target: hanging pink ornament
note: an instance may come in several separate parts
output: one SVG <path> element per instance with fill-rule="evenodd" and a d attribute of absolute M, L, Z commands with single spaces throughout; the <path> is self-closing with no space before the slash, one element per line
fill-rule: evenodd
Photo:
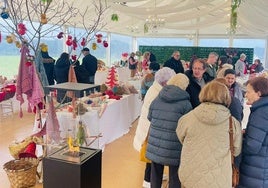
<path fill-rule="evenodd" d="M 72 36 L 70 35 L 68 35 L 67 39 L 68 39 L 72 40 Z"/>

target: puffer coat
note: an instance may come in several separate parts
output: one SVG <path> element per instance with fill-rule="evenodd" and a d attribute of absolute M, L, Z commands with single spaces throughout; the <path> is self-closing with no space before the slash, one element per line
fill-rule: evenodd
<path fill-rule="evenodd" d="M 178 139 L 176 132 L 177 123 L 180 117 L 185 114 L 189 112 L 192 108 L 190 103 L 190 99 L 189 94 L 185 91 L 176 86 L 168 85 L 169 86 L 164 86 L 157 97 L 152 103 L 149 109 L 148 119 L 149 119 L 151 123 L 148 140 L 147 150 L 146 154 L 147 158 L 158 164 L 167 165 L 178 166 L 180 161 L 181 144 Z"/>
<path fill-rule="evenodd" d="M 229 109 L 222 105 L 211 103 L 201 103 L 199 106 L 184 116 L 179 120 L 177 130 L 176 130 L 178 137 L 182 144 L 181 161 L 179 169 L 179 177 L 183 187 L 188 188 L 231 188 L 231 179 L 232 175 L 231 162 L 231 156 L 229 138 L 229 120 L 230 114 Z M 241 148 L 242 136 L 240 124 L 235 118 L 232 118 L 234 134 L 233 133 L 234 141 L 235 156 L 239 155 Z"/>
<path fill-rule="evenodd" d="M 239 188 L 268 188 L 268 97 L 262 97 L 252 105 L 251 110 L 251 114 L 250 114 L 243 143 L 242 154 L 242 160 L 240 166 L 240 183 Z"/>

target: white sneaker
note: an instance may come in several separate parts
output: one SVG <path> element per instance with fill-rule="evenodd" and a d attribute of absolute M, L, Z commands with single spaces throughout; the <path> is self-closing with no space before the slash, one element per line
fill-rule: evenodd
<path fill-rule="evenodd" d="M 168 175 L 167 174 L 163 174 L 162 180 L 164 180 L 162 181 L 168 180 Z"/>
<path fill-rule="evenodd" d="M 151 186 L 150 187 L 150 182 L 148 182 L 144 180 L 143 183 L 142 187 L 145 188 L 150 188 Z"/>

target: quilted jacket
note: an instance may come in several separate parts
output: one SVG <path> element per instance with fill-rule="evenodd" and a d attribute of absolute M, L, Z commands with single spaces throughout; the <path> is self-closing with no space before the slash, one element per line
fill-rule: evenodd
<path fill-rule="evenodd" d="M 141 110 L 141 114 L 139 120 L 134 138 L 133 147 L 138 151 L 140 151 L 142 143 L 143 143 L 148 133 L 149 128 L 150 126 L 150 122 L 147 118 L 149 109 L 150 106 L 152 101 L 156 98 L 162 88 L 162 87 L 156 80 L 151 87 L 148 90 L 145 96 L 143 105 Z"/>
<path fill-rule="evenodd" d="M 247 126 L 245 137 L 243 142 L 242 157 L 242 161 L 240 165 L 240 187 L 247 188 L 268 188 L 268 97 L 262 97 L 251 106 L 251 112 Z"/>
<path fill-rule="evenodd" d="M 185 91 L 176 86 L 172 85 L 168 85 L 163 87 L 158 96 L 152 103 L 149 109 L 148 118 L 151 123 L 148 140 L 147 150 L 146 154 L 147 158 L 158 164 L 167 165 L 177 166 L 179 165 L 181 149 L 181 145 L 176 134 L 177 123 L 180 117 L 185 114 L 189 112 L 192 108 L 190 103 L 190 99 L 189 94 Z"/>
<path fill-rule="evenodd" d="M 176 130 L 178 137 L 182 144 L 182 148 L 181 161 L 179 169 L 179 177 L 183 187 L 188 188 L 231 188 L 231 175 L 232 171 L 231 166 L 231 155 L 229 141 L 229 122 L 230 112 L 225 106 L 218 104 L 210 103 L 202 103 L 192 111 L 185 115 L 179 120 L 177 130 Z M 239 155 L 241 148 L 241 144 L 242 140 L 241 135 L 241 128 L 239 122 L 233 117 L 234 138 L 235 156 Z"/>

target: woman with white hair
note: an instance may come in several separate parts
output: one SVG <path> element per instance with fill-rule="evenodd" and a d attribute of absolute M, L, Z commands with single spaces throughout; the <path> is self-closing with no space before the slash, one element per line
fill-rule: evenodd
<path fill-rule="evenodd" d="M 245 77 L 247 73 L 247 67 L 245 63 L 246 57 L 246 56 L 243 52 L 240 56 L 240 57 L 239 61 L 238 59 L 235 65 L 235 69 L 236 75 L 237 76 Z"/>
<path fill-rule="evenodd" d="M 175 71 L 167 67 L 164 67 L 156 72 L 155 75 L 155 80 L 153 84 L 148 90 L 145 96 L 143 104 L 141 111 L 141 114 L 139 120 L 134 138 L 134 140 L 133 144 L 135 149 L 140 152 L 141 146 L 143 143 L 148 133 L 149 128 L 150 126 L 150 122 L 147 118 L 150 104 L 156 97 L 159 93 L 163 86 L 165 86 L 167 82 L 171 77 L 175 75 Z M 150 184 L 151 164 L 147 162 L 146 166 L 143 187 L 147 187 L 150 188 Z"/>

